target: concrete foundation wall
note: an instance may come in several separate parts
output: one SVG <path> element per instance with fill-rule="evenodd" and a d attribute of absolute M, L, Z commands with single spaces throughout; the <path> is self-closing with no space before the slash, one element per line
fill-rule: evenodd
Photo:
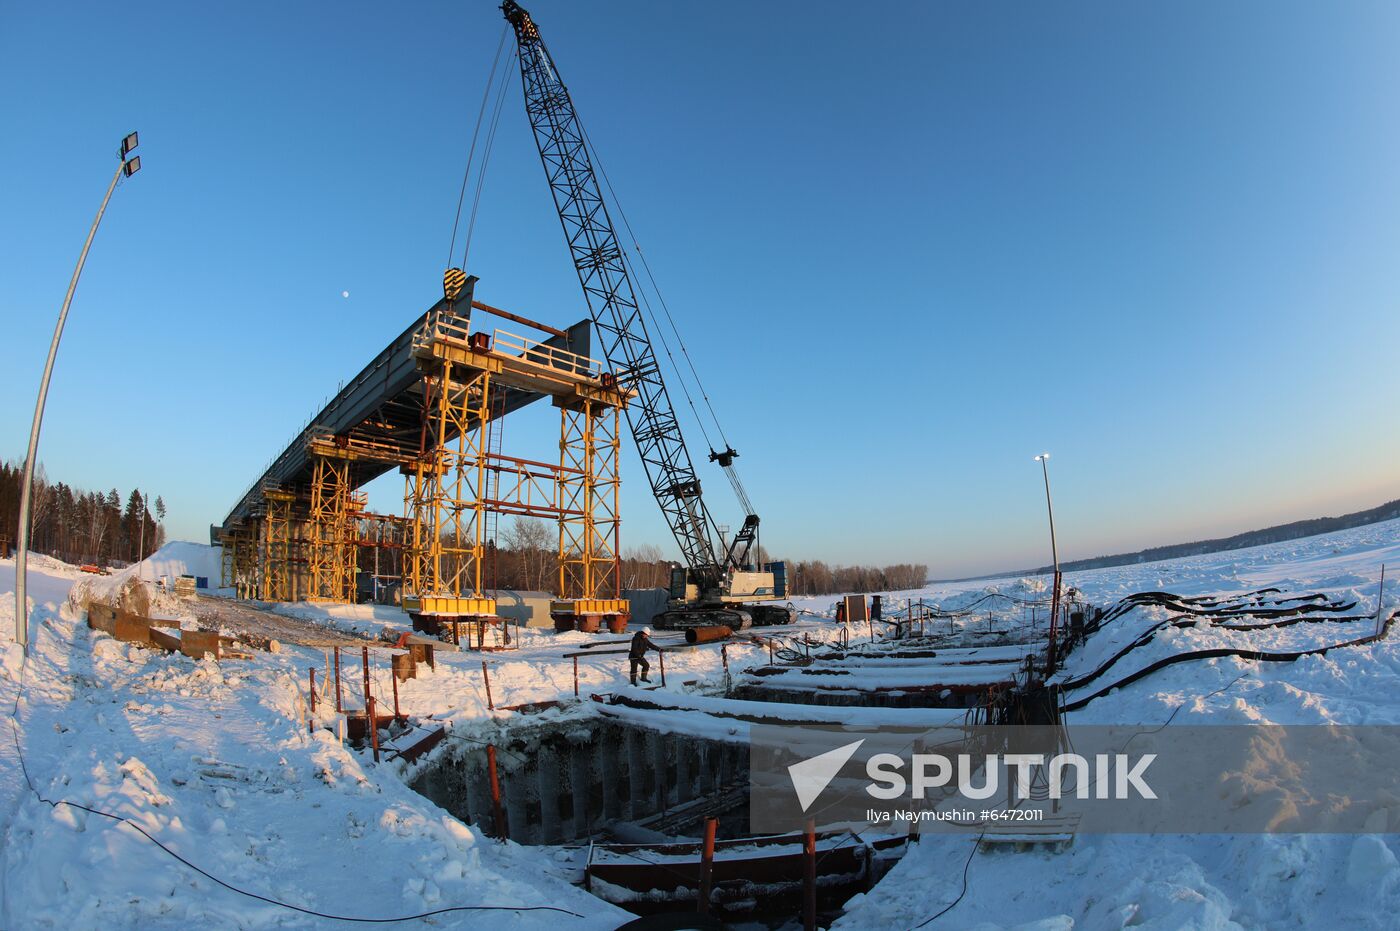
<path fill-rule="evenodd" d="M 666 609 L 668 594 L 666 589 L 654 588 L 652 589 L 629 589 L 623 591 L 623 597 L 629 599 L 631 606 L 631 623 L 632 627 L 653 626 L 654 617 Z"/>
<path fill-rule="evenodd" d="M 609 723 L 541 729 L 501 743 L 497 755 L 503 807 L 510 839 L 523 844 L 561 843 L 589 837 L 612 821 L 633 822 L 671 809 L 690 800 L 711 796 L 728 787 L 748 784 L 748 751 L 745 745 L 713 742 Z M 448 740 L 409 785 L 459 819 L 495 831 L 486 750 L 477 744 Z"/>
<path fill-rule="evenodd" d="M 495 598 L 497 602 L 497 614 L 528 627 L 552 627 L 553 623 L 549 611 L 549 606 L 553 596 L 549 593 L 534 591 L 490 590 L 485 593 L 487 597 Z"/>

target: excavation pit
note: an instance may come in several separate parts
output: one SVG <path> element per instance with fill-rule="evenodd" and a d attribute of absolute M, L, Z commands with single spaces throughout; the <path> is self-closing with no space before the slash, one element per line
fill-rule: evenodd
<path fill-rule="evenodd" d="M 695 911 L 706 818 L 717 819 L 711 898 L 712 914 L 779 927 L 801 912 L 805 865 L 801 835 L 750 837 L 748 743 L 710 740 L 612 721 L 591 719 L 520 722 L 495 735 L 490 747 L 481 738 L 450 734 L 410 782 L 411 787 L 467 823 L 476 824 L 484 833 L 531 845 L 557 847 L 574 868 L 576 881 L 601 898 L 640 915 Z M 833 915 L 851 895 L 869 890 L 905 851 L 905 836 L 865 840 L 841 834 L 817 836 L 819 910 Z M 494 756 L 496 792 L 490 771 Z"/>
<path fill-rule="evenodd" d="M 496 777 L 505 825 L 502 833 L 495 823 L 489 748 L 482 740 L 451 734 L 409 785 L 464 822 L 478 825 L 487 833 L 530 845 L 563 844 L 598 838 L 635 839 L 646 831 L 683 836 L 707 816 L 721 817 L 721 827 L 747 832 L 748 747 L 602 721 L 566 721 L 517 725 L 495 740 Z"/>

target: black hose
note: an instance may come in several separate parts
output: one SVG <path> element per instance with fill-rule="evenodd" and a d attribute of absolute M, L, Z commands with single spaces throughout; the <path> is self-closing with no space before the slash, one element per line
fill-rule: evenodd
<path fill-rule="evenodd" d="M 1321 647 L 1297 651 L 1267 651 L 1238 648 L 1214 648 L 1177 654 L 1158 660 L 1087 696 L 1061 706 L 1061 713 L 1076 710 L 1116 689 L 1132 683 L 1164 668 L 1181 663 L 1223 657 L 1237 657 L 1248 660 L 1268 662 L 1292 662 L 1302 657 L 1312 655 L 1323 655 L 1334 649 L 1364 645 L 1384 638 L 1400 612 L 1395 612 L 1386 620 L 1380 631 L 1358 638 Z M 1116 658 L 1081 682 L 1097 678 Z"/>

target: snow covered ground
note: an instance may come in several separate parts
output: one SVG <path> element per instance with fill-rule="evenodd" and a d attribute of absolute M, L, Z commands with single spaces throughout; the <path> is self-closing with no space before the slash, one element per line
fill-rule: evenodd
<path fill-rule="evenodd" d="M 65 599 L 79 572 L 37 557 L 30 562 L 32 657 L 24 664 L 14 643 L 13 560 L 0 563 L 0 640 L 6 645 L 0 695 L 6 715 L 17 709 L 0 745 L 0 928 L 325 927 L 328 915 L 383 918 L 483 905 L 508 911 L 447 911 L 432 920 L 436 927 L 614 927 L 629 916 L 573 887 L 544 852 L 486 840 L 408 788 L 397 775 L 400 764 L 372 765 L 324 731 L 309 735 L 298 714 L 298 685 L 320 652 L 294 649 L 244 662 L 196 661 L 126 645 L 88 629 Z M 51 806 L 39 798 L 68 801 L 131 820 L 128 825 L 67 805 Z M 286 904 L 272 904 L 229 890 L 222 883 Z"/>
<path fill-rule="evenodd" d="M 974 837 L 926 837 L 871 893 L 852 903 L 835 927 L 843 929 L 912 928 L 948 909 L 926 927 L 1039 931 L 1074 929 L 1394 928 L 1400 925 L 1400 845 L 1394 835 L 1160 836 L 1080 836 L 1066 852 L 974 852 Z M 1400 633 L 1383 641 L 1281 664 L 1220 659 L 1174 666 L 1118 690 L 1067 716 L 1069 724 L 1088 724 L 1171 722 L 1175 724 L 1400 724 Z M 1312 538 L 1212 555 L 1069 574 L 1066 581 L 1101 605 L 1138 591 L 1167 591 L 1184 595 L 1237 594 L 1271 586 L 1298 593 L 1320 592 L 1357 604 L 1354 614 L 1375 614 L 1382 563 L 1393 579 L 1400 571 L 1400 522 L 1394 521 Z M 1359 633 L 1329 624 L 1302 624 L 1272 631 L 1242 633 L 1209 629 L 1174 630 L 1123 662 L 1131 669 L 1173 651 L 1246 641 L 1258 649 L 1299 649 L 1348 639 Z M 1166 614 L 1141 608 L 1105 628 L 1087 650 L 1070 660 L 1070 671 L 1089 668 Z M 958 586 L 936 586 L 910 596 L 955 601 Z M 1386 583 L 1384 614 L 1400 606 L 1400 584 Z M 981 587 L 1016 586 L 1018 579 L 976 583 Z"/>
<path fill-rule="evenodd" d="M 563 911 L 451 911 L 430 919 L 434 927 L 614 927 L 631 917 L 581 891 L 546 851 L 490 841 L 405 787 L 401 762 L 373 764 L 323 730 L 309 736 L 298 707 L 308 668 L 326 666 L 322 651 L 297 647 L 222 664 L 142 650 L 89 630 L 67 598 L 80 572 L 37 556 L 30 563 L 34 655 L 24 664 L 13 639 L 13 561 L 0 563 L 0 704 L 18 711 L 0 746 L 0 928 L 325 927 L 317 913 L 384 919 L 461 906 L 549 907 Z M 1391 928 L 1400 909 L 1400 873 L 1393 836 L 1178 837 L 1082 836 L 1066 852 L 974 853 L 972 838 L 927 838 L 874 891 L 850 903 L 840 928 L 911 928 L 955 902 L 930 928 Z M 1400 637 L 1285 664 L 1223 659 L 1172 667 L 1086 705 L 1072 721 L 1177 723 L 1400 723 Z M 1190 595 L 1246 592 L 1269 586 L 1357 601 L 1356 614 L 1375 612 L 1381 563 L 1400 565 L 1400 521 L 1325 536 L 1216 555 L 1071 574 L 1066 581 L 1099 605 L 1145 589 Z M 496 706 L 572 696 L 574 652 L 605 638 L 527 630 L 521 651 L 486 656 Z M 440 653 L 438 668 L 402 685 L 404 711 L 471 729 L 511 713 L 488 710 L 479 654 Z M 1175 630 L 1150 649 L 1168 651 L 1221 639 L 1246 639 L 1255 646 L 1325 642 L 1340 635 L 1326 623 L 1267 631 Z M 1042 581 L 1012 578 L 890 594 L 889 610 L 920 597 L 949 609 L 972 604 L 991 587 L 1023 599 L 1043 595 Z M 666 654 L 668 690 L 721 678 L 719 650 L 710 647 Z M 406 626 L 401 612 L 384 608 L 288 606 L 351 630 Z M 626 681 L 626 657 L 604 653 L 579 660 L 580 690 L 585 693 L 619 689 Z M 143 575 L 218 574 L 205 546 L 163 551 Z M 1072 662 L 1089 664 L 1108 647 L 1156 622 L 1152 608 L 1126 614 Z M 731 668 L 766 662 L 762 649 L 730 648 Z M 38 798 L 69 801 L 130 819 L 128 824 Z M 797 606 L 824 614 L 834 598 L 803 599 Z M 833 624 L 813 621 L 803 629 L 833 637 Z M 1384 598 L 1387 613 L 1400 603 L 1399 584 Z M 274 904 L 231 891 L 219 882 L 284 903 Z M 133 824 L 188 862 L 188 866 L 141 835 Z M 387 667 L 376 670 L 376 690 L 388 688 Z"/>
<path fill-rule="evenodd" d="M 321 729 L 309 736 L 298 704 L 310 667 L 322 678 L 330 664 L 324 651 L 285 644 L 282 654 L 257 653 L 251 661 L 198 661 L 130 646 L 89 629 L 73 601 L 117 598 L 137 578 L 218 573 L 217 550 L 197 544 L 171 543 L 140 566 L 99 578 L 42 556 L 31 556 L 28 588 L 33 654 L 26 665 L 14 640 L 14 560 L 0 561 L 0 644 L 4 647 L 0 707 L 18 710 L 0 745 L 0 928 L 321 927 L 328 920 L 315 913 L 381 919 L 449 909 L 431 919 L 435 927 L 546 927 L 563 920 L 578 928 L 611 928 L 633 917 L 579 890 L 546 852 L 488 840 L 406 787 L 403 762 L 374 764 Z M 525 629 L 519 651 L 484 655 L 438 651 L 436 670 L 424 669 L 398 689 L 405 713 L 449 721 L 463 735 L 512 713 L 489 709 L 482 664 L 490 668 L 492 704 L 506 706 L 573 696 L 573 653 L 614 638 Z M 281 605 L 278 611 L 364 634 L 409 627 L 406 615 L 394 607 Z M 722 674 L 718 647 L 668 652 L 665 675 L 672 690 Z M 577 675 L 583 696 L 626 686 L 627 657 L 606 653 L 581 657 Z M 172 852 L 166 853 L 131 827 L 66 805 L 51 807 L 39 795 L 128 817 Z M 347 707 L 360 707 L 358 650 L 344 653 Z M 371 675 L 377 701 L 392 701 L 388 663 L 381 652 Z M 731 647 L 730 664 L 736 670 L 768 660 L 764 649 Z M 194 620 L 177 599 L 156 595 L 154 613 Z M 286 904 L 276 906 L 224 888 L 211 878 Z M 834 640 L 833 625 L 812 623 L 809 632 Z M 658 642 L 679 645 L 681 635 L 657 633 Z M 471 907 L 553 909 L 492 911 L 453 910 Z"/>

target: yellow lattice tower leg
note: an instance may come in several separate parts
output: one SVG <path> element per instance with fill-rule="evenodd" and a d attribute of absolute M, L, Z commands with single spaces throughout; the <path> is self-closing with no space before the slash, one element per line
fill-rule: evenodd
<path fill-rule="evenodd" d="M 244 598 L 254 597 L 257 591 L 256 580 L 257 559 L 256 550 L 257 537 L 254 530 L 240 529 L 234 533 L 234 544 L 233 583 L 237 597 Z"/>
<path fill-rule="evenodd" d="M 435 567 L 440 590 L 445 594 L 482 598 L 486 468 L 484 442 L 489 416 L 490 373 L 448 363 L 444 365 L 445 391 L 441 395 L 439 448 L 448 449 L 447 436 L 456 431 L 455 448 L 450 453 L 442 476 L 445 495 L 438 508 L 439 546 L 438 563 Z"/>
<path fill-rule="evenodd" d="M 421 458 L 412 464 L 401 469 L 405 478 L 404 513 L 406 519 L 403 576 L 403 590 L 405 594 L 419 595 L 424 591 L 423 582 L 426 577 L 427 547 L 430 519 L 425 485 L 427 469 L 432 465 Z"/>
<path fill-rule="evenodd" d="M 592 630 L 603 622 L 624 626 L 631 610 L 621 596 L 617 549 L 619 537 L 619 412 L 616 406 L 584 397 L 561 405 L 560 466 L 556 474 L 556 500 L 559 511 L 558 599 L 550 604 L 557 628 Z"/>
<path fill-rule="evenodd" d="M 405 591 L 421 606 L 423 598 L 482 600 L 486 464 L 483 444 L 489 417 L 490 374 L 479 368 L 442 360 L 437 374 L 426 379 L 427 450 L 406 470 L 405 515 L 409 522 Z"/>
<path fill-rule="evenodd" d="M 620 414 L 618 409 L 589 404 L 587 411 L 589 426 L 588 430 L 587 481 L 588 541 L 585 549 L 588 562 L 586 598 L 597 599 L 620 598 L 619 542 L 620 538 Z"/>
<path fill-rule="evenodd" d="M 295 495 L 279 490 L 268 490 L 264 495 L 267 505 L 267 512 L 264 520 L 263 581 L 262 599 L 268 601 L 291 601 L 290 570 L 292 530 L 291 521 L 291 507 Z"/>
<path fill-rule="evenodd" d="M 329 600 L 326 590 L 329 585 L 330 564 L 333 557 L 327 538 L 330 533 L 333 491 L 327 484 L 328 462 L 322 458 L 316 458 L 313 467 L 310 512 L 310 538 L 308 552 L 308 568 L 310 572 L 310 589 L 307 600 L 316 601 Z"/>
<path fill-rule="evenodd" d="M 367 498 L 364 493 L 352 492 L 347 498 L 347 510 L 340 525 L 341 533 L 340 559 L 337 566 L 340 573 L 339 580 L 341 600 L 351 603 L 355 602 L 358 594 L 357 589 L 359 542 L 361 536 L 360 519 L 363 515 L 367 506 Z"/>
<path fill-rule="evenodd" d="M 561 407 L 560 466 L 557 476 L 557 501 L 559 509 L 558 594 L 559 599 L 576 599 L 588 597 L 588 486 L 589 452 L 587 414 L 585 408 Z"/>
<path fill-rule="evenodd" d="M 352 488 L 350 481 L 350 462 L 340 461 L 337 470 L 337 490 L 332 528 L 334 543 L 332 554 L 332 572 L 331 583 L 334 601 L 343 602 L 354 602 L 354 583 L 357 553 L 354 545 L 355 531 L 354 524 L 350 511 Z"/>
<path fill-rule="evenodd" d="M 311 590 L 307 600 L 345 602 L 353 600 L 353 567 L 355 555 L 352 543 L 353 529 L 350 525 L 350 464 L 348 460 L 332 456 L 316 455 L 314 459 L 311 495 L 309 562 Z"/>
<path fill-rule="evenodd" d="M 235 556 L 235 539 L 231 533 L 224 532 L 220 539 L 220 588 L 230 588 L 234 586 L 235 576 L 234 572 Z"/>

